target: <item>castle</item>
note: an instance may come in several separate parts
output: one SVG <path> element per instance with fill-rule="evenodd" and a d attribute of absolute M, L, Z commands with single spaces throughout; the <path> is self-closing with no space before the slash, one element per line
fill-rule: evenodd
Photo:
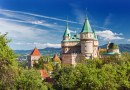
<path fill-rule="evenodd" d="M 113 54 L 118 54 L 120 57 L 121 55 L 120 51 L 119 53 L 119 48 L 117 44 L 117 47 L 114 43 L 108 42 L 106 50 L 106 53 L 104 53 L 103 58 L 107 57 L 108 56 L 115 55 Z"/>
<path fill-rule="evenodd" d="M 70 65 L 74 65 L 79 62 L 80 58 L 81 57 L 85 57 L 87 59 L 92 59 L 98 57 L 99 57 L 99 53 L 98 48 L 99 42 L 97 38 L 97 36 L 95 32 L 95 28 L 93 32 L 92 30 L 87 17 L 87 13 L 86 15 L 86 18 L 82 29 L 80 33 L 81 34 L 76 34 L 72 36 L 71 36 L 70 32 L 68 28 L 68 21 L 67 24 L 66 29 L 63 36 L 63 40 L 61 42 L 62 51 L 61 52 L 62 60 L 62 64 L 65 65 L 69 64 Z"/>

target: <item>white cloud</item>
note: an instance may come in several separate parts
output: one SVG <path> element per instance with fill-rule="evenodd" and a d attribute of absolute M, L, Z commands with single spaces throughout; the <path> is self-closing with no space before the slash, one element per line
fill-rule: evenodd
<path fill-rule="evenodd" d="M 125 39 L 116 35 L 124 35 L 122 33 L 118 34 L 117 33 L 113 33 L 113 32 L 109 30 L 106 30 L 102 31 L 96 31 L 96 33 L 99 37 L 100 39 L 107 40 L 116 40 Z"/>
<path fill-rule="evenodd" d="M 52 44 L 48 43 L 44 44 L 35 42 L 33 43 L 21 43 L 19 42 L 15 44 L 20 45 L 27 45 L 32 47 L 33 49 L 34 47 L 41 48 L 52 47 L 57 48 L 61 48 L 61 44 Z"/>
<path fill-rule="evenodd" d="M 66 20 L 65 20 L 57 18 L 47 16 L 35 14 L 26 12 L 16 11 L 8 10 L 4 9 L 0 9 L 1 14 L 7 15 L 7 17 L 9 12 L 15 13 L 16 14 L 12 14 L 12 16 L 10 14 L 11 18 L 13 16 L 14 17 L 14 15 L 20 13 L 20 14 L 24 14 L 32 16 L 46 18 L 60 21 L 65 21 L 66 22 L 68 21 Z M 80 24 L 78 22 L 70 21 L 67 22 L 73 23 Z M 21 18 L 20 16 L 19 18 Z M 8 12 L 8 13 L 7 14 L 7 12 Z M 29 17 L 29 19 L 30 19 L 30 18 Z"/>
<path fill-rule="evenodd" d="M 83 11 L 79 9 L 79 6 L 74 4 L 70 4 L 71 7 L 72 5 L 74 15 L 76 16 L 77 21 L 81 24 L 83 24 L 85 20 L 85 14 L 83 14 Z"/>
<path fill-rule="evenodd" d="M 17 22 L 12 22 L 1 19 L 0 20 L 0 25 L 1 31 L 0 31 L 3 35 L 5 32 L 9 32 L 7 36 L 13 40 L 13 42 L 20 41 L 29 42 L 36 41 L 41 42 L 41 39 L 42 39 L 42 42 L 48 42 L 49 38 L 51 40 L 53 40 L 54 35 L 52 33 L 51 34 L 49 30 L 44 30 L 36 27 L 28 26 L 16 23 Z M 43 39 L 41 38 L 46 38 L 48 39 Z"/>
<path fill-rule="evenodd" d="M 104 26 L 105 26 L 111 23 L 110 20 L 112 16 L 112 14 L 109 14 L 106 18 L 104 22 Z"/>
<path fill-rule="evenodd" d="M 77 33 L 77 31 L 68 30 L 72 33 Z"/>
<path fill-rule="evenodd" d="M 127 42 L 130 42 L 130 39 L 127 39 Z"/>
<path fill-rule="evenodd" d="M 53 23 L 56 24 L 58 23 Z"/>

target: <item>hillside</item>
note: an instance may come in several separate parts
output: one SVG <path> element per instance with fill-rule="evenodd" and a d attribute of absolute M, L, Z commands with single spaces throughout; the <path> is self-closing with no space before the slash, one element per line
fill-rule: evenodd
<path fill-rule="evenodd" d="M 47 48 L 43 49 L 38 49 L 40 53 L 44 56 L 49 55 L 47 56 L 53 57 L 55 53 L 56 52 L 59 57 L 60 55 L 60 51 L 63 49 L 59 48 Z M 22 55 L 19 57 L 23 58 L 27 58 L 25 57 L 30 54 L 33 50 L 15 50 L 16 55 L 18 53 Z M 130 44 L 122 44 L 118 45 L 121 53 L 125 51 L 130 52 Z M 102 48 L 106 48 L 107 46 L 107 44 L 103 45 L 98 47 Z"/>
<path fill-rule="evenodd" d="M 60 55 L 61 48 L 46 48 L 44 49 L 38 49 L 40 53 L 44 56 L 48 56 L 53 57 L 55 53 L 56 52 L 59 57 Z M 33 50 L 15 50 L 15 53 L 18 54 L 19 53 L 21 58 L 26 58 L 26 56 L 30 54 Z"/>

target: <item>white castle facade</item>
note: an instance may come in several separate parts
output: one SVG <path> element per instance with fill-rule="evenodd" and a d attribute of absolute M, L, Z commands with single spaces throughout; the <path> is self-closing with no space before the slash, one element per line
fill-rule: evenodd
<path fill-rule="evenodd" d="M 68 28 L 68 22 L 66 28 L 66 29 L 63 36 L 63 40 L 61 42 L 62 51 L 61 52 L 62 60 L 62 64 L 66 65 L 68 64 L 70 65 L 74 65 L 79 62 L 80 58 L 83 57 L 87 59 L 91 59 L 95 58 L 99 56 L 99 53 L 98 48 L 99 42 L 97 38 L 97 36 L 95 32 L 95 28 L 93 32 L 92 30 L 88 20 L 87 15 L 86 16 L 86 17 L 84 25 L 80 33 L 81 34 L 76 34 L 72 36 L 71 36 L 70 32 Z"/>

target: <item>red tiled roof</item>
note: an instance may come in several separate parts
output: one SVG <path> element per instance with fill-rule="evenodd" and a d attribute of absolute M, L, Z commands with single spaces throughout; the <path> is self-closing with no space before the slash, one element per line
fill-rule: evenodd
<path fill-rule="evenodd" d="M 51 84 L 55 83 L 54 82 L 54 80 L 49 77 L 50 78 L 46 78 L 45 81 L 46 82 L 50 83 Z"/>
<path fill-rule="evenodd" d="M 60 58 L 58 57 L 56 53 L 55 54 L 53 58 L 53 61 L 56 62 L 61 62 Z"/>
<path fill-rule="evenodd" d="M 44 70 L 38 70 L 36 71 L 40 72 L 41 76 L 44 77 L 50 77 L 46 71 Z"/>
<path fill-rule="evenodd" d="M 31 53 L 30 55 L 41 55 L 37 48 L 35 46 L 35 48 Z"/>

